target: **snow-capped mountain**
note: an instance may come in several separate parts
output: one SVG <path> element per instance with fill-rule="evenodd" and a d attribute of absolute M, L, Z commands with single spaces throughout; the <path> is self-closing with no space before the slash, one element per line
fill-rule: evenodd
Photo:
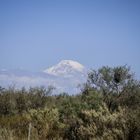
<path fill-rule="evenodd" d="M 0 70 L 0 86 L 5 87 L 11 86 L 13 85 L 17 88 L 26 87 L 26 88 L 39 86 L 43 86 L 47 88 L 50 85 L 56 88 L 55 93 L 66 92 L 70 93 L 71 94 L 78 93 L 79 91 L 79 89 L 77 87 L 78 85 L 83 83 L 86 82 L 87 76 L 87 71 L 85 67 L 79 63 L 75 61 L 69 60 L 62 60 L 62 61 L 55 65 L 51 67 L 40 72 L 31 72 L 24 70 L 18 69 L 20 70 Z"/>
<path fill-rule="evenodd" d="M 72 77 L 80 74 L 82 75 L 80 76 L 85 75 L 86 71 L 85 67 L 79 63 L 75 61 L 69 60 L 63 60 L 57 64 L 56 65 L 49 68 L 43 71 L 45 72 L 45 73 L 57 76 L 66 77 Z"/>

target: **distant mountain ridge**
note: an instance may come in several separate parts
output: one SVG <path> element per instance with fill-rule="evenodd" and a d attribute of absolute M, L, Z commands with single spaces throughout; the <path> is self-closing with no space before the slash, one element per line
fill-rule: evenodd
<path fill-rule="evenodd" d="M 88 70 L 81 64 L 75 61 L 71 60 L 62 60 L 57 64 L 40 72 L 32 72 L 24 70 L 18 69 L 20 70 L 0 70 L 0 86 L 5 87 L 11 86 L 13 85 L 17 88 L 25 87 L 25 88 L 41 86 L 47 87 L 51 85 L 52 86 L 56 88 L 55 93 L 68 92 L 66 93 L 72 94 L 80 92 L 78 91 L 80 90 L 76 87 L 80 84 L 82 84 L 86 82 L 87 76 L 87 72 Z"/>

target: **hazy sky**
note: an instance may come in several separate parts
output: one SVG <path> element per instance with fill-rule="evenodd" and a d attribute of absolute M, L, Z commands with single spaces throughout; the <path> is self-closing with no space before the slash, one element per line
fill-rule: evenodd
<path fill-rule="evenodd" d="M 133 70 L 140 76 L 140 0 L 0 0 L 0 69 L 6 68 L 7 69 L 23 68 L 28 70 L 37 71 L 48 67 L 64 59 L 70 59 L 78 61 L 89 68 L 97 68 L 106 65 L 110 66 L 127 64 L 131 66 Z"/>

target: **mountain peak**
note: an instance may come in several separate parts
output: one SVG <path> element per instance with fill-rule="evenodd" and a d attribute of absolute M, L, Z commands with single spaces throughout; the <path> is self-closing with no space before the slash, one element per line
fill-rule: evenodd
<path fill-rule="evenodd" d="M 61 61 L 57 64 L 56 65 L 49 68 L 43 71 L 46 73 L 58 76 L 62 76 L 70 74 L 77 72 L 84 72 L 85 68 L 83 65 L 76 61 L 70 60 L 63 60 Z"/>
<path fill-rule="evenodd" d="M 82 71 L 80 70 L 84 69 L 84 66 L 78 62 L 77 61 L 69 60 L 62 60 L 62 62 L 61 60 L 59 64 L 62 65 L 67 65 L 72 67 L 77 70 Z"/>

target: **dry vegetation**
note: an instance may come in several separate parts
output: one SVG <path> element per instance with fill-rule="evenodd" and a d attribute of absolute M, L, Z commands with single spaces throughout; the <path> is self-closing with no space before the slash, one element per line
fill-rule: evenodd
<path fill-rule="evenodd" d="M 89 77 L 86 84 L 83 87 L 80 94 L 73 96 L 64 93 L 56 96 L 51 96 L 51 90 L 49 89 L 47 90 L 43 88 L 31 88 L 30 90 L 20 89 L 22 90 L 17 90 L 13 88 L 5 89 L 1 87 L 0 90 L 0 140 L 63 140 L 61 139 L 70 140 L 140 140 L 140 85 L 139 81 L 135 80 L 133 75 L 128 67 L 123 66 L 113 68 L 107 67 L 103 67 L 97 71 L 92 70 L 89 74 Z"/>

